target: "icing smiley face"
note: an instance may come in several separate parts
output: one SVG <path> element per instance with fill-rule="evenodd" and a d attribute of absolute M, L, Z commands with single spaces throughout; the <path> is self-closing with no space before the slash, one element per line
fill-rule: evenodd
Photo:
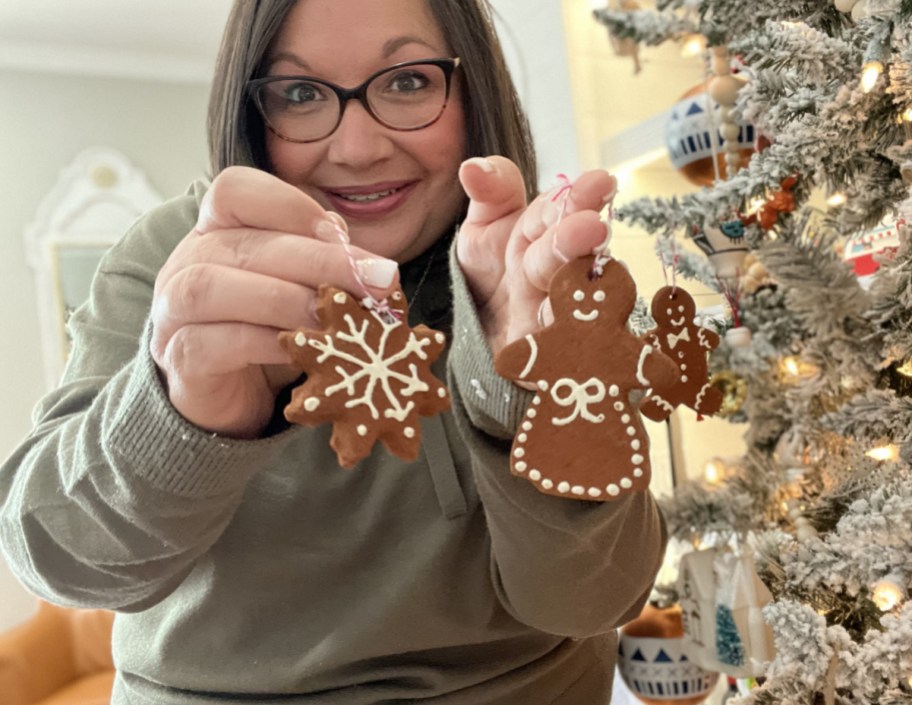
<path fill-rule="evenodd" d="M 580 307 L 572 309 L 572 314 L 575 319 L 582 322 L 591 322 L 596 320 L 599 316 L 601 305 L 606 300 L 607 294 L 603 289 L 598 289 L 591 293 L 591 299 L 592 307 L 588 309 L 585 308 L 587 301 L 587 292 L 581 289 L 577 289 L 573 294 L 573 299 Z"/>
<path fill-rule="evenodd" d="M 654 296 L 651 307 L 652 315 L 659 327 L 677 329 L 683 328 L 693 321 L 695 314 L 695 303 L 691 297 L 677 287 L 664 287 Z"/>
<path fill-rule="evenodd" d="M 583 258 L 558 270 L 551 283 L 550 294 L 556 323 L 595 323 L 599 326 L 625 324 L 635 305 L 636 292 L 633 280 L 624 265 L 614 259 L 605 266 L 603 275 L 591 279 L 587 276 L 591 268 L 591 258 Z"/>

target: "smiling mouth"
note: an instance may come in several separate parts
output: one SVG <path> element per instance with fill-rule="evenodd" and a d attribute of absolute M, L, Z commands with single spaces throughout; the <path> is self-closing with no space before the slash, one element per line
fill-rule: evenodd
<path fill-rule="evenodd" d="M 677 321 L 673 319 L 670 319 L 670 323 L 671 323 L 673 327 L 681 327 L 684 325 L 685 321 L 685 317 L 682 317 Z"/>
<path fill-rule="evenodd" d="M 338 198 L 348 201 L 358 203 L 371 202 L 379 200 L 399 192 L 406 187 L 397 187 L 372 193 L 360 194 L 350 193 L 352 194 L 344 194 L 336 192 L 329 192 Z"/>
<path fill-rule="evenodd" d="M 595 320 L 599 314 L 599 310 L 593 310 L 588 313 L 584 313 L 579 310 L 574 310 L 573 313 L 574 318 L 581 321 L 587 322 Z"/>

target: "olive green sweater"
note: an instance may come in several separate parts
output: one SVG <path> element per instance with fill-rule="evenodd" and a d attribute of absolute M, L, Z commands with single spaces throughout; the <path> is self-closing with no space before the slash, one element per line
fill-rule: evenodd
<path fill-rule="evenodd" d="M 24 584 L 39 596 L 59 603 L 116 610 L 113 646 L 118 674 L 113 705 L 274 704 L 367 705 L 414 702 L 448 705 L 601 705 L 609 700 L 615 650 L 615 628 L 639 613 L 660 563 L 665 538 L 662 521 L 649 493 L 602 504 L 548 497 L 508 472 L 510 440 L 530 396 L 496 375 L 464 280 L 441 247 L 402 267 L 402 281 L 413 302 L 412 317 L 451 332 L 448 358 L 437 365 L 453 393 L 454 411 L 422 422 L 423 454 L 412 464 L 392 457 L 380 446 L 353 470 L 340 469 L 329 446 L 330 428 L 289 427 L 277 416 L 267 438 L 247 442 L 212 435 L 186 422 L 170 405 L 148 350 L 148 316 L 155 277 L 172 250 L 193 226 L 205 185 L 200 184 L 139 220 L 103 260 L 88 303 L 71 319 L 74 347 L 62 385 L 37 406 L 33 431 L 0 469 L 0 539 L 5 557 Z"/>

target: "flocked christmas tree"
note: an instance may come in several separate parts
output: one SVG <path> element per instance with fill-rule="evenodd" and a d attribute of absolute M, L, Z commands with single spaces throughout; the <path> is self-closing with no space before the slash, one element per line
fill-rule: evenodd
<path fill-rule="evenodd" d="M 658 0 L 656 9 L 632 9 L 629 0 L 594 13 L 615 40 L 649 45 L 705 37 L 710 94 L 718 103 L 718 176 L 710 187 L 672 200 L 641 199 L 620 209 L 618 217 L 655 234 L 659 252 L 676 254 L 680 272 L 719 290 L 731 306 L 724 327 L 750 330 L 750 342 L 727 337 L 709 360 L 716 384 L 727 395 L 723 414 L 747 424 L 745 456 L 729 464 L 721 484 L 692 483 L 678 489 L 664 506 L 672 534 L 681 540 L 751 551 L 758 575 L 773 596 L 761 614 L 771 629 L 776 654 L 762 665 L 763 683 L 741 697 L 749 703 L 912 703 L 912 283 L 912 212 L 912 0 Z M 762 136 L 760 148 L 741 164 L 736 139 L 747 122 Z M 694 237 L 709 258 L 681 255 L 675 238 Z M 722 642 L 735 623 L 729 618 L 718 636 Z"/>

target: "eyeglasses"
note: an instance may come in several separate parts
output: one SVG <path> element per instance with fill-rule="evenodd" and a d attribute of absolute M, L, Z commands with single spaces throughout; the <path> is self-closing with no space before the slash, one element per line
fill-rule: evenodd
<path fill-rule="evenodd" d="M 319 79 L 306 76 L 272 76 L 249 81 L 246 87 L 269 129 L 285 141 L 306 143 L 323 139 L 334 133 L 341 121 L 348 100 L 357 99 L 374 119 L 388 128 L 401 131 L 417 130 L 433 124 L 444 111 L 449 96 L 452 74 L 461 61 L 458 57 L 404 62 L 376 72 L 359 86 L 349 89 Z"/>

